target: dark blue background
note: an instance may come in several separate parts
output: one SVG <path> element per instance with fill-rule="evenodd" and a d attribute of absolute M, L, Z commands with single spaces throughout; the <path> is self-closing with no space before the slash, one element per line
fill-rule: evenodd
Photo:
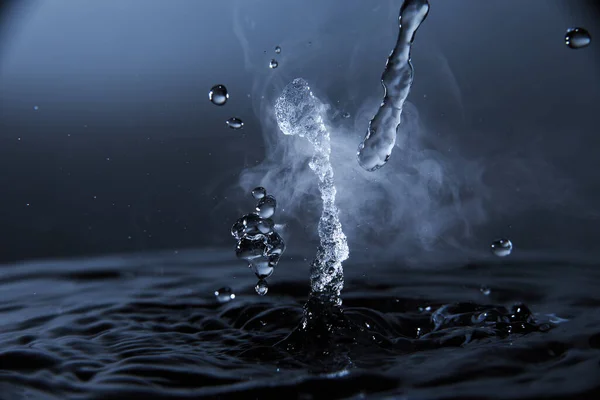
<path fill-rule="evenodd" d="M 215 1 L 201 0 L 84 0 L 24 1 L 3 7 L 0 32 L 0 262 L 32 258 L 212 246 L 233 245 L 228 230 L 234 219 L 253 206 L 239 183 L 240 172 L 261 162 L 270 149 L 267 138 L 279 135 L 265 120 L 265 112 L 286 83 L 300 75 L 308 79 L 320 95 L 333 106 L 332 113 L 351 112 L 351 128 L 361 137 L 381 95 L 379 78 L 396 37 L 399 0 L 374 2 L 354 0 Z M 453 145 L 465 156 L 487 159 L 485 221 L 472 223 L 472 231 L 463 238 L 471 248 L 484 248 L 494 236 L 508 235 L 521 249 L 596 256 L 600 211 L 599 140 L 600 62 L 597 43 L 576 52 L 566 47 L 562 38 L 567 27 L 583 26 L 600 36 L 598 17 L 589 1 L 431 0 L 431 13 L 417 34 L 414 50 L 415 81 L 410 98 L 430 132 L 450 131 Z M 207 99 L 208 89 L 216 83 L 226 84 L 232 96 L 225 107 L 214 107 Z M 386 237 L 364 237 L 348 223 L 353 248 L 358 252 L 370 242 L 385 243 Z M 307 223 L 292 226 L 314 246 L 316 219 L 307 217 Z M 223 121 L 232 116 L 243 118 L 245 125 L 242 131 L 230 130 Z M 281 65 L 275 70 L 268 69 L 270 58 L 277 58 Z M 280 217 L 302 214 L 304 209 L 295 207 Z M 276 45 L 283 47 L 280 56 L 273 52 Z"/>

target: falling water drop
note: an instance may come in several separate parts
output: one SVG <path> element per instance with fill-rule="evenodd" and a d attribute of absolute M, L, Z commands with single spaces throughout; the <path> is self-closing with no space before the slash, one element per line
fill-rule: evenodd
<path fill-rule="evenodd" d="M 384 98 L 379 109 L 369 124 L 366 136 L 358 148 L 358 162 L 366 171 L 374 171 L 384 166 L 389 159 L 396 142 L 397 131 L 401 121 L 402 110 L 411 88 L 413 80 L 413 68 L 411 62 L 411 47 L 417 30 L 426 17 L 429 11 L 429 4 L 427 0 L 405 0 L 401 7 L 399 18 L 399 33 L 395 47 L 388 58 L 387 63 L 381 78 L 381 82 L 384 89 Z"/>
<path fill-rule="evenodd" d="M 37 105 L 32 108 L 36 111 L 40 109 L 39 108 Z"/>
<path fill-rule="evenodd" d="M 272 69 L 274 69 L 278 67 L 278 62 L 274 59 L 273 58 L 270 62 L 269 67 Z"/>
<path fill-rule="evenodd" d="M 226 121 L 226 123 L 230 128 L 235 129 L 240 129 L 242 128 L 244 124 L 242 120 L 238 118 L 234 117 L 232 117 Z"/>
<path fill-rule="evenodd" d="M 488 287 L 484 285 L 483 284 L 480 288 L 480 292 L 484 295 L 486 296 L 490 295 L 491 291 L 492 290 Z"/>
<path fill-rule="evenodd" d="M 565 43 L 569 48 L 574 49 L 578 49 L 586 47 L 591 43 L 591 36 L 586 29 L 577 27 L 578 28 L 572 28 L 568 29 L 565 35 Z"/>
<path fill-rule="evenodd" d="M 347 112 L 343 112 L 342 115 L 342 117 L 346 119 L 349 118 L 350 118 L 350 114 Z"/>
<path fill-rule="evenodd" d="M 275 213 L 276 207 L 276 199 L 272 196 L 268 195 L 260 199 L 256 207 L 256 210 L 261 218 L 269 218 Z"/>
<path fill-rule="evenodd" d="M 252 196 L 256 199 L 261 199 L 266 196 L 266 189 L 262 187 L 257 187 L 252 190 Z"/>
<path fill-rule="evenodd" d="M 214 292 L 214 295 L 219 302 L 222 303 L 226 303 L 234 299 L 235 295 L 230 287 L 224 287 L 219 289 Z"/>
<path fill-rule="evenodd" d="M 280 54 L 281 52 L 281 48 L 280 46 L 276 46 L 275 48 L 275 52 L 276 54 Z"/>
<path fill-rule="evenodd" d="M 256 293 L 262 296 L 266 295 L 268 291 L 268 285 L 265 279 L 260 279 L 256 285 L 255 288 Z"/>
<path fill-rule="evenodd" d="M 213 104 L 221 106 L 225 104 L 228 100 L 229 96 L 228 92 L 225 86 L 220 84 L 212 87 L 209 93 L 209 99 Z"/>
<path fill-rule="evenodd" d="M 510 255 L 512 251 L 513 247 L 512 242 L 508 239 L 498 239 L 491 244 L 491 250 L 496 256 L 503 257 Z"/>

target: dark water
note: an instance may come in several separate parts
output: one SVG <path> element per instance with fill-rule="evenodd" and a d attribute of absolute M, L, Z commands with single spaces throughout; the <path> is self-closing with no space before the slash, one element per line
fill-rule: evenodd
<path fill-rule="evenodd" d="M 600 391 L 600 270 L 594 265 L 559 263 L 532 263 L 462 266 L 438 271 L 346 263 L 347 277 L 343 314 L 333 314 L 326 324 L 313 314 L 311 329 L 290 335 L 301 322 L 308 289 L 308 262 L 284 258 L 271 280 L 268 296 L 260 297 L 254 293 L 255 276 L 232 257 L 232 251 L 208 251 L 31 263 L 0 267 L 0 399 L 237 398 L 331 399 L 342 398 L 404 398 L 409 399 L 594 398 Z M 237 297 L 222 305 L 215 300 L 214 290 L 230 285 Z M 479 290 L 482 284 L 489 286 L 492 292 L 486 296 Z"/>

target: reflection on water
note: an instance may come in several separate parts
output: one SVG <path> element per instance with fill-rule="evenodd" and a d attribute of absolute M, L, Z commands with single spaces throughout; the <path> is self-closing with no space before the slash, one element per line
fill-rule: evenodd
<path fill-rule="evenodd" d="M 600 314 L 599 271 L 595 266 L 560 263 L 526 263 L 497 266 L 473 265 L 438 271 L 379 267 L 377 273 L 363 276 L 366 266 L 349 263 L 343 310 L 323 310 L 330 324 L 315 325 L 301 337 L 298 329 L 309 287 L 305 279 L 309 266 L 289 258 L 281 260 L 287 271 L 272 281 L 268 297 L 255 296 L 253 277 L 226 251 L 210 251 L 31 263 L 0 267 L 0 390 L 5 398 L 128 398 L 134 396 L 149 398 L 265 398 L 273 396 L 324 398 L 327 385 L 327 398 L 377 398 L 402 394 L 415 398 L 591 398 L 600 385 Z M 215 292 L 236 294 L 224 303 L 215 296 Z M 490 290 L 487 296 L 480 291 L 483 284 Z"/>

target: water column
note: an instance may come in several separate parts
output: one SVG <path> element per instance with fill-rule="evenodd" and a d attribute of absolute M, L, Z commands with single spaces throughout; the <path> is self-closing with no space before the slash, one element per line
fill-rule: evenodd
<path fill-rule="evenodd" d="M 316 256 L 311 265 L 310 279 L 312 296 L 318 296 L 321 300 L 341 305 L 340 294 L 344 284 L 342 262 L 349 258 L 349 250 L 346 237 L 342 230 L 338 209 L 335 203 L 336 194 L 330 157 L 331 150 L 329 133 L 325 126 L 323 118 L 325 111 L 325 105 L 313 95 L 308 84 L 304 79 L 298 78 L 286 86 L 275 104 L 275 113 L 277 122 L 280 129 L 285 135 L 294 135 L 305 138 L 313 145 L 314 153 L 308 165 L 318 177 L 318 186 L 323 204 L 323 208 L 318 227 L 320 243 Z"/>

